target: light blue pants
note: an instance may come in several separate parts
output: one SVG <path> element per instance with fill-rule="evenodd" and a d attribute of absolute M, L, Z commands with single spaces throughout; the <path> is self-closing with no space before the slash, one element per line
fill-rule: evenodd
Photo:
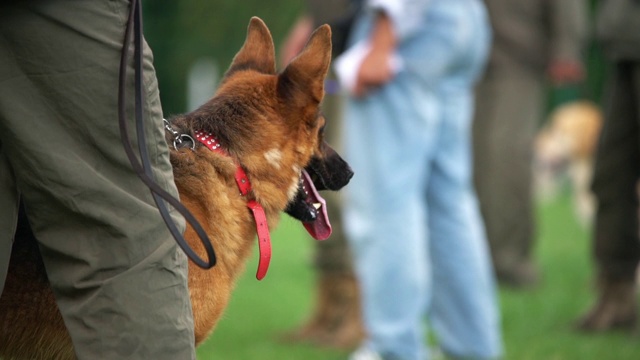
<path fill-rule="evenodd" d="M 443 351 L 454 358 L 485 359 L 500 357 L 502 350 L 500 323 L 493 274 L 483 226 L 472 184 L 471 125 L 473 106 L 473 85 L 485 62 L 490 36 L 486 16 L 480 3 L 473 0 L 432 0 L 426 19 L 424 31 L 401 46 L 400 52 L 406 62 L 406 68 L 393 81 L 362 99 L 351 98 L 347 103 L 345 122 L 345 149 L 348 160 L 356 174 L 346 189 L 345 224 L 363 294 L 365 324 L 370 338 L 365 346 L 394 359 L 427 359 L 425 319 L 434 331 Z M 355 34 L 364 36 L 366 26 L 359 23 Z"/>

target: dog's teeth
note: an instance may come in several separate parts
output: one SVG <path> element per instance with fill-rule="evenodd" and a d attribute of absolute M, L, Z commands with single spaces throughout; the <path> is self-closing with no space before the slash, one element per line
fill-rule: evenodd
<path fill-rule="evenodd" d="M 320 203 L 314 203 L 312 204 L 315 209 L 317 210 L 323 205 Z"/>

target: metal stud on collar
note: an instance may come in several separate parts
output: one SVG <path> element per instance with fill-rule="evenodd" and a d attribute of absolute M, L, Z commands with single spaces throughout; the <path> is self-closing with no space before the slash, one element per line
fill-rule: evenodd
<path fill-rule="evenodd" d="M 215 137 L 210 133 L 206 133 L 206 134 L 200 131 L 196 131 L 195 134 L 196 138 L 197 138 L 207 145 L 211 150 L 217 150 L 221 148 L 221 145 Z"/>

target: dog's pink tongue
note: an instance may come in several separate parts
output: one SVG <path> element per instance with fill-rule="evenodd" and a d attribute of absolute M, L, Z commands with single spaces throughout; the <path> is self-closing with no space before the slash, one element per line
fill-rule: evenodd
<path fill-rule="evenodd" d="M 320 206 L 317 210 L 317 215 L 316 220 L 309 222 L 303 222 L 304 227 L 313 238 L 317 240 L 325 240 L 331 235 L 332 230 L 327 211 L 326 202 L 318 193 L 308 173 L 304 169 L 302 172 L 303 185 L 307 195 L 307 202 L 314 204 L 320 204 Z"/>

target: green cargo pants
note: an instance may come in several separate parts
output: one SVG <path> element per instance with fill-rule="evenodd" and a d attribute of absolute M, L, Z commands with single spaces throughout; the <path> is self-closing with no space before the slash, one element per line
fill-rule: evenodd
<path fill-rule="evenodd" d="M 160 216 L 149 192 L 133 171 L 120 143 L 117 113 L 117 87 L 119 61 L 130 2 L 122 0 L 52 0 L 48 1 L 15 1 L 0 8 L 0 287 L 4 282 L 20 198 L 24 201 L 28 216 L 39 243 L 50 281 L 79 359 L 195 359 L 192 313 L 187 286 L 187 258 L 177 247 Z M 161 106 L 150 49 L 145 48 L 144 79 L 147 141 L 156 180 L 167 189 L 177 194 L 163 132 Z M 129 77 L 128 98 L 133 99 L 133 67 L 129 65 Z M 131 132 L 135 133 L 132 100 L 127 109 Z M 184 220 L 177 216 L 180 226 L 184 229 Z"/>
<path fill-rule="evenodd" d="M 528 69 L 503 64 L 499 66 L 489 66 L 484 76 L 476 87 L 476 112 L 473 125 L 474 180 L 489 243 L 495 272 L 500 282 L 517 286 L 533 284 L 537 278 L 534 262 L 535 219 L 532 186 L 533 139 L 542 115 L 543 103 L 543 85 L 540 77 Z"/>

